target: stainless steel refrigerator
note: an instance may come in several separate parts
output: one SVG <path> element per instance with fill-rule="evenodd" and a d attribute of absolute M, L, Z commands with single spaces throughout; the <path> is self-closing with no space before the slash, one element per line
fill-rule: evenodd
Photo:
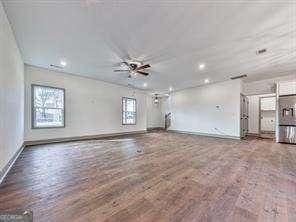
<path fill-rule="evenodd" d="M 279 142 L 296 144 L 296 95 L 288 95 L 284 96 L 279 96 L 279 101 L 278 120 L 279 124 L 278 135 L 278 140 Z"/>

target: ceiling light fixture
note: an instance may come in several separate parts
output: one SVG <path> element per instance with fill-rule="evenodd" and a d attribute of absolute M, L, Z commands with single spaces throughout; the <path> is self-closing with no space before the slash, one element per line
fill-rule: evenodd
<path fill-rule="evenodd" d="M 206 82 L 206 84 L 210 82 L 210 80 L 209 79 L 205 79 L 204 82 L 205 84 Z"/>
<path fill-rule="evenodd" d="M 147 87 L 147 83 L 143 83 L 143 87 Z"/>
<path fill-rule="evenodd" d="M 61 60 L 60 63 L 61 66 L 64 67 L 68 64 L 67 63 L 65 60 Z"/>
<path fill-rule="evenodd" d="M 199 67 L 199 70 L 203 70 L 205 68 L 205 64 L 204 63 L 200 63 L 198 67 Z"/>
<path fill-rule="evenodd" d="M 171 86 L 169 89 L 170 93 L 173 89 Z"/>

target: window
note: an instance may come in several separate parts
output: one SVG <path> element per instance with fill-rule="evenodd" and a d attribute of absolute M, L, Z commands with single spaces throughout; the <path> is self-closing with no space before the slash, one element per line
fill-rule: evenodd
<path fill-rule="evenodd" d="M 125 125 L 135 125 L 136 123 L 136 99 L 123 97 L 122 100 L 122 124 Z"/>
<path fill-rule="evenodd" d="M 65 99 L 65 90 L 63 89 L 45 86 L 36 85 L 32 85 L 32 128 L 48 128 L 65 127 L 65 111 L 64 107 Z"/>

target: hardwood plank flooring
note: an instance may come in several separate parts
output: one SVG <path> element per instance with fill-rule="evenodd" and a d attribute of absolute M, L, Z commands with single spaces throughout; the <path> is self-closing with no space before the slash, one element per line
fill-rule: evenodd
<path fill-rule="evenodd" d="M 34 214 L 34 221 L 59 221 L 63 222 L 72 221 L 121 221 L 215 221 L 219 222 L 296 221 L 296 145 L 278 144 L 269 139 L 232 140 L 164 132 L 152 132 L 145 134 L 133 135 L 104 139 L 34 146 L 26 148 L 20 156 L 0 187 L 0 211 L 23 210 L 32 210 Z"/>

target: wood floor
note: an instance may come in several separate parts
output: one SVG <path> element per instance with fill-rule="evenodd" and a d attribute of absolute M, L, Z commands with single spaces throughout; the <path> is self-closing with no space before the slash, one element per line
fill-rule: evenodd
<path fill-rule="evenodd" d="M 34 214 L 34 221 L 59 221 L 64 222 L 71 221 L 114 221 L 118 222 L 133 221 L 215 221 L 219 222 L 278 221 L 296 221 L 296 145 L 277 144 L 270 140 L 247 139 L 242 141 L 163 132 L 153 132 L 151 133 L 120 137 L 109 139 L 74 142 L 30 147 L 25 149 L 17 161 L 4 182 L 0 187 L 0 211 L 20 209 L 33 210 Z"/>

